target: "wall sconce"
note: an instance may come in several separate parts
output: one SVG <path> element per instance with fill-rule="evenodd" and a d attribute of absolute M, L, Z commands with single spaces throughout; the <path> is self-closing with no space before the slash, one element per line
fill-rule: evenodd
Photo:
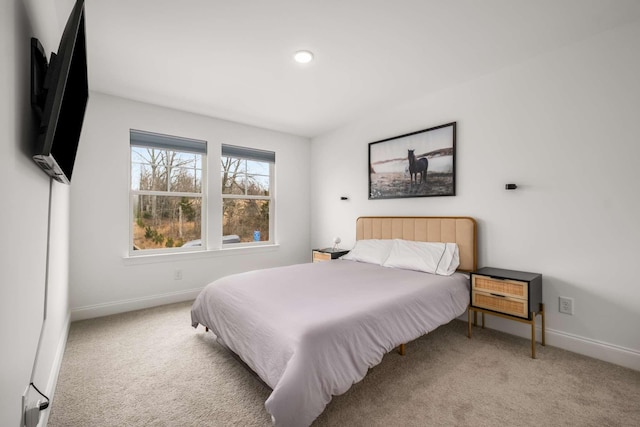
<path fill-rule="evenodd" d="M 517 185 L 512 183 L 508 183 L 510 184 L 506 184 L 505 187 L 506 190 L 513 190 L 517 189 Z"/>

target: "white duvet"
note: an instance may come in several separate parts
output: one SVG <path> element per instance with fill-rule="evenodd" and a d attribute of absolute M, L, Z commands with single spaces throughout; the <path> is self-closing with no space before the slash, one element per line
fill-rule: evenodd
<path fill-rule="evenodd" d="M 193 327 L 199 324 L 208 327 L 274 390 L 264 405 L 277 426 L 309 426 L 335 395 L 342 394 L 364 377 L 368 369 L 380 363 L 384 355 L 399 345 L 410 341 L 463 314 L 469 303 L 468 278 L 459 272 L 447 277 L 414 271 L 386 268 L 378 265 L 342 260 L 304 264 L 248 272 L 225 277 L 208 285 L 195 300 L 191 313 Z"/>

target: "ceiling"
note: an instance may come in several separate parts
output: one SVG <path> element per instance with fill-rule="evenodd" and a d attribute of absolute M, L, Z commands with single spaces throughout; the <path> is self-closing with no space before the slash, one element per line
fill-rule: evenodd
<path fill-rule="evenodd" d="M 90 89 L 135 100 L 248 124 L 311 138 L 326 133 L 373 111 L 412 100 L 500 69 L 615 27 L 640 19 L 640 1 L 635 0 L 219 0 L 86 0 L 86 23 Z M 301 49 L 313 50 L 316 60 L 303 66 L 292 61 L 293 52 Z M 59 10 L 70 6 L 70 0 L 58 0 L 59 15 L 67 16 Z"/>

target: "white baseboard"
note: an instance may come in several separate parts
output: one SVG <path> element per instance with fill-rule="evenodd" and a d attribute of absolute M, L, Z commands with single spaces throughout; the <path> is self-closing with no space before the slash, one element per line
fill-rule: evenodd
<path fill-rule="evenodd" d="M 640 371 L 640 351 L 635 350 L 623 347 L 613 344 L 575 335 L 560 331 L 546 328 L 546 342 L 550 345 L 598 359 L 628 368 L 638 371 Z"/>
<path fill-rule="evenodd" d="M 193 289 L 131 299 L 98 304 L 75 308 L 71 310 L 71 322 L 81 320 L 99 317 L 147 308 L 195 299 L 202 289 L 202 288 Z"/>
<path fill-rule="evenodd" d="M 640 372 L 640 351 L 593 339 L 546 327 L 546 344 L 597 359 L 635 370 Z M 488 315 L 486 318 L 486 327 L 490 328 L 514 335 L 529 339 L 531 338 L 530 326 L 515 322 L 494 317 Z M 536 339 L 539 343 L 541 339 L 541 329 L 538 321 L 536 328 Z M 465 314 L 457 319 L 467 321 L 467 315 Z M 478 323 L 480 323 L 480 316 L 478 316 Z"/>
<path fill-rule="evenodd" d="M 70 328 L 71 318 L 71 313 L 69 312 L 65 321 L 65 327 L 62 334 L 59 338 L 53 363 L 47 383 L 46 390 L 46 394 L 49 398 L 50 402 L 53 402 L 58 378 L 62 363 Z M 43 413 L 38 424 L 39 427 L 46 427 L 48 423 L 48 420 L 51 409 L 51 404 Z"/>

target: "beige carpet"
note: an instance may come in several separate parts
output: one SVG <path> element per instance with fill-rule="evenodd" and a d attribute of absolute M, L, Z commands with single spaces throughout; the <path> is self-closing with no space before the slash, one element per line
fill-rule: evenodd
<path fill-rule="evenodd" d="M 313 426 L 335 426 L 640 426 L 640 373 L 551 347 L 538 347 L 538 360 L 530 359 L 530 341 L 494 331 L 476 328 L 470 341 L 466 336 L 466 322 L 454 321 L 409 344 L 406 357 L 391 352 L 360 382 L 343 395 L 335 397 Z M 270 418 L 263 407 L 270 391 L 228 352 L 216 343 L 212 333 L 190 327 L 190 303 L 181 303 L 144 310 L 72 323 L 49 419 L 49 426 L 270 426 Z"/>

